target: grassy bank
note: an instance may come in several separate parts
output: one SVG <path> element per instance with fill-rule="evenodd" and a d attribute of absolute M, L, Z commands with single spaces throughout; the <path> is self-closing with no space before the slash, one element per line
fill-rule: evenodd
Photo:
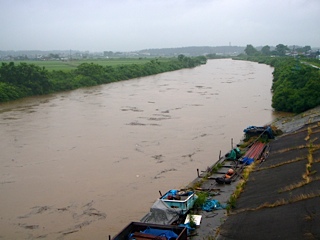
<path fill-rule="evenodd" d="M 46 61 L 30 63 L 22 62 L 18 64 L 14 62 L 2 62 L 0 69 L 0 102 L 9 101 L 29 96 L 42 95 L 62 91 L 72 90 L 77 88 L 93 86 L 119 81 L 157 74 L 165 72 L 177 70 L 185 68 L 192 68 L 206 63 L 206 57 L 202 56 L 196 57 L 187 57 L 179 54 L 178 58 L 135 59 L 120 59 L 89 61 L 74 61 L 68 62 Z M 45 63 L 47 66 L 40 65 Z"/>
<path fill-rule="evenodd" d="M 135 64 L 145 64 L 151 61 L 152 60 L 156 60 L 160 62 L 170 62 L 171 58 L 135 58 L 112 58 L 108 59 L 99 59 L 77 60 L 70 60 L 66 61 L 54 60 L 36 60 L 14 61 L 1 61 L 0 63 L 7 63 L 14 62 L 15 65 L 22 63 L 32 64 L 36 66 L 43 67 L 49 71 L 54 71 L 52 70 L 58 71 L 62 70 L 63 71 L 67 71 L 74 70 L 79 66 L 84 63 L 89 63 L 96 64 L 102 66 L 110 66 L 114 67 L 115 66 Z"/>

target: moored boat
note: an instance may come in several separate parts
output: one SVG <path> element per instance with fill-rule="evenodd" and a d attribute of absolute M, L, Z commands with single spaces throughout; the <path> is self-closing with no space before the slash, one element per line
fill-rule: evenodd
<path fill-rule="evenodd" d="M 195 202 L 198 197 L 193 191 L 179 191 L 174 189 L 168 191 L 157 200 L 150 209 L 150 212 L 145 215 L 140 221 L 144 223 L 162 224 L 167 225 L 172 224 L 180 218 L 186 215 L 188 211 L 192 208 Z"/>
<path fill-rule="evenodd" d="M 187 213 L 193 206 L 196 199 L 197 199 L 197 195 L 192 191 L 186 191 L 170 190 L 160 198 L 162 201 L 170 207 L 172 208 L 176 208 L 181 209 L 183 214 Z"/>
<path fill-rule="evenodd" d="M 157 240 L 161 239 L 166 240 L 187 240 L 187 229 L 183 227 L 169 225 L 165 225 L 149 224 L 137 222 L 132 222 L 124 228 L 121 232 L 111 239 L 114 240 L 121 240 L 142 239 L 146 239 L 144 240 L 152 239 Z"/>

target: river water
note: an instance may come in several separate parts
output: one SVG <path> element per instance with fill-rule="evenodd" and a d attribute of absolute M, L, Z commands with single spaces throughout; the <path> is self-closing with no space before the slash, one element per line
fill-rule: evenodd
<path fill-rule="evenodd" d="M 30 98 L 0 105 L 0 192 L 0 238 L 7 239 L 107 239 L 108 235 L 113 236 L 131 221 L 139 221 L 149 210 L 154 201 L 159 197 L 159 191 L 165 192 L 170 189 L 183 187 L 197 177 L 196 168 L 204 170 L 218 159 L 220 149 L 224 155 L 231 147 L 231 138 L 235 144 L 243 137 L 243 129 L 251 125 L 261 126 L 270 122 L 275 118 L 271 105 L 272 68 L 266 65 L 243 61 L 223 60 L 209 60 L 207 64 L 193 69 L 187 69 L 146 77 L 46 96 Z"/>

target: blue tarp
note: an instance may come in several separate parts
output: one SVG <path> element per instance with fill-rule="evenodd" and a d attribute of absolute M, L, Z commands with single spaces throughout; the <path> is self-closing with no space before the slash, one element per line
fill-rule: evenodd
<path fill-rule="evenodd" d="M 248 126 L 247 128 L 243 130 L 246 133 L 251 132 L 255 132 L 253 131 L 261 133 L 264 132 L 267 134 L 269 139 L 274 139 L 273 131 L 272 130 L 270 126 L 264 127 Z"/>
<path fill-rule="evenodd" d="M 254 161 L 254 159 L 253 158 L 245 157 L 241 159 L 240 162 L 241 163 L 246 164 L 244 165 L 249 165 L 253 163 Z"/>
<path fill-rule="evenodd" d="M 206 200 L 204 204 L 202 206 L 202 210 L 209 212 L 209 211 L 216 210 L 224 209 L 227 207 L 222 205 L 219 202 L 219 201 L 212 199 L 213 200 L 207 199 L 209 200 Z"/>
<path fill-rule="evenodd" d="M 195 230 L 195 228 L 192 228 L 190 225 L 190 223 L 185 223 L 187 224 L 179 224 L 179 227 L 185 227 L 187 230 L 187 234 L 188 236 L 192 233 L 191 232 Z"/>
<path fill-rule="evenodd" d="M 155 236 L 162 236 L 166 237 L 166 239 L 170 240 L 171 238 L 175 239 L 179 236 L 176 233 L 170 230 L 157 229 L 148 227 L 146 230 L 142 231 L 142 233 L 149 234 Z"/>

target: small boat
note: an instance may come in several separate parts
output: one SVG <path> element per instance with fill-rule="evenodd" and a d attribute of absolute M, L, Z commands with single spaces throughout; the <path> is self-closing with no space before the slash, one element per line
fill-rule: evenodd
<path fill-rule="evenodd" d="M 149 240 L 147 239 L 154 240 L 161 240 L 159 239 L 168 240 L 187 240 L 187 228 L 183 227 L 168 225 L 149 224 L 137 222 L 132 222 L 124 228 L 121 232 L 111 239 L 114 240 L 125 240 L 142 239 Z"/>
<path fill-rule="evenodd" d="M 174 190 L 170 190 L 162 196 L 160 198 L 161 202 L 162 201 L 170 207 L 172 208 L 176 208 L 181 209 L 183 214 L 185 214 L 193 207 L 195 200 L 196 202 L 197 196 L 193 191 L 182 191 Z"/>
<path fill-rule="evenodd" d="M 247 138 L 248 137 L 257 136 L 261 135 L 265 135 L 270 139 L 274 139 L 274 135 L 271 127 L 270 126 L 260 127 L 254 126 L 250 126 L 243 130 Z"/>
<path fill-rule="evenodd" d="M 151 223 L 156 224 L 171 225 L 181 217 L 187 214 L 187 213 L 193 206 L 197 198 L 198 198 L 193 191 L 186 191 L 170 190 L 162 196 L 154 203 L 150 209 L 150 212 L 145 215 L 140 221 L 144 223 Z"/>

